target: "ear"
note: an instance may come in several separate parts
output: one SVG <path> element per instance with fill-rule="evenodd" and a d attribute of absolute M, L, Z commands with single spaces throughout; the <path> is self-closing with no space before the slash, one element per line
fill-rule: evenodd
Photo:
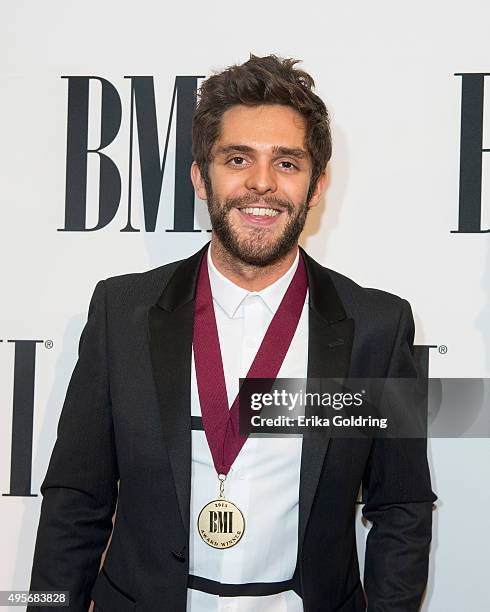
<path fill-rule="evenodd" d="M 195 161 L 193 161 L 191 167 L 190 173 L 192 182 L 196 193 L 199 199 L 203 200 L 207 200 L 207 196 L 205 186 L 205 184 L 198 165 Z"/>
<path fill-rule="evenodd" d="M 320 175 L 318 179 L 316 184 L 315 189 L 308 204 L 308 208 L 312 208 L 318 205 L 319 202 L 325 188 L 327 177 L 326 169 Z"/>

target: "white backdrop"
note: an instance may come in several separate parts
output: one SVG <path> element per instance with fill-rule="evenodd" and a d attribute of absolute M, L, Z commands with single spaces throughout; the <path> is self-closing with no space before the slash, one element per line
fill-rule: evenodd
<path fill-rule="evenodd" d="M 0 29 L 1 123 L 0 176 L 3 230 L 0 251 L 2 290 L 0 333 L 0 539 L 0 589 L 27 589 L 41 501 L 39 490 L 56 436 L 56 427 L 93 288 L 99 279 L 122 273 L 145 270 L 189 255 L 210 238 L 208 232 L 166 232 L 173 224 L 175 125 L 171 132 L 156 232 L 121 232 L 127 219 L 130 85 L 127 75 L 154 76 L 160 147 L 163 152 L 175 76 L 201 75 L 247 59 L 250 52 L 300 58 L 317 83 L 317 90 L 331 110 L 334 148 L 325 202 L 311 213 L 302 242 L 312 257 L 365 285 L 382 288 L 410 300 L 416 321 L 416 345 L 448 346 L 446 354 L 430 351 L 430 377 L 473 378 L 490 376 L 490 233 L 450 233 L 458 228 L 461 103 L 462 78 L 454 73 L 490 72 L 488 45 L 490 4 L 483 0 L 396 3 L 389 0 L 350 3 L 282 0 L 279 4 L 253 0 L 244 3 L 208 2 L 167 3 L 143 1 L 28 2 L 19 0 L 3 5 Z M 437 496 L 429 585 L 422 610 L 479 612 L 490 609 L 489 573 L 490 446 L 488 436 L 477 439 L 435 439 L 428 442 L 433 484 Z M 115 160 L 122 176 L 122 202 L 112 223 L 94 232 L 57 231 L 64 227 L 68 81 L 66 76 L 101 76 L 113 84 L 122 100 L 122 128 L 105 152 Z M 38 496 L 7 496 L 11 488 L 14 360 L 15 343 L 8 340 L 42 340 L 36 346 L 31 492 Z M 92 154 L 88 167 L 87 227 L 97 222 L 98 163 Z M 90 91 L 89 143 L 96 148 L 100 141 L 100 88 L 95 82 Z M 134 227 L 143 228 L 138 153 L 134 145 L 132 206 Z M 482 229 L 490 228 L 490 154 L 483 153 Z M 483 148 L 490 148 L 490 102 L 484 102 Z M 195 228 L 209 228 L 205 205 L 197 200 Z M 367 529 L 358 521 L 360 555 Z"/>

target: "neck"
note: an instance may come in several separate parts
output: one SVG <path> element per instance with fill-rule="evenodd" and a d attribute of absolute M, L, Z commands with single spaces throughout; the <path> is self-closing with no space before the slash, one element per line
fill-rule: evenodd
<path fill-rule="evenodd" d="M 273 283 L 286 273 L 293 263 L 297 253 L 298 248 L 296 244 L 284 257 L 270 265 L 261 267 L 250 265 L 242 262 L 238 260 L 224 249 L 220 242 L 213 236 L 210 247 L 213 263 L 218 270 L 231 281 L 237 285 L 249 291 L 260 291 Z"/>

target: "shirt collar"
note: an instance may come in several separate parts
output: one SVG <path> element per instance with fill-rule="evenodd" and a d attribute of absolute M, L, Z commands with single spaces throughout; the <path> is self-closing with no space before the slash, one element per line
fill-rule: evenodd
<path fill-rule="evenodd" d="M 237 311 L 246 297 L 256 295 L 260 296 L 273 315 L 276 312 L 297 268 L 299 260 L 299 249 L 297 249 L 295 260 L 289 269 L 278 279 L 274 283 L 259 291 L 249 291 L 235 284 L 220 272 L 215 266 L 212 260 L 211 253 L 211 248 L 209 247 L 207 253 L 207 262 L 212 294 L 214 299 L 230 318 L 237 317 Z"/>

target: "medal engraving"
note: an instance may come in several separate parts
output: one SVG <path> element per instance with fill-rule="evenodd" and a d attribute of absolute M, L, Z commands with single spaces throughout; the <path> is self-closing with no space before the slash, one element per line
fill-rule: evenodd
<path fill-rule="evenodd" d="M 210 502 L 203 507 L 198 518 L 198 530 L 201 537 L 210 547 L 221 549 L 230 548 L 238 543 L 243 535 L 245 527 L 245 523 L 243 515 L 237 506 L 228 500 L 221 498 Z"/>

